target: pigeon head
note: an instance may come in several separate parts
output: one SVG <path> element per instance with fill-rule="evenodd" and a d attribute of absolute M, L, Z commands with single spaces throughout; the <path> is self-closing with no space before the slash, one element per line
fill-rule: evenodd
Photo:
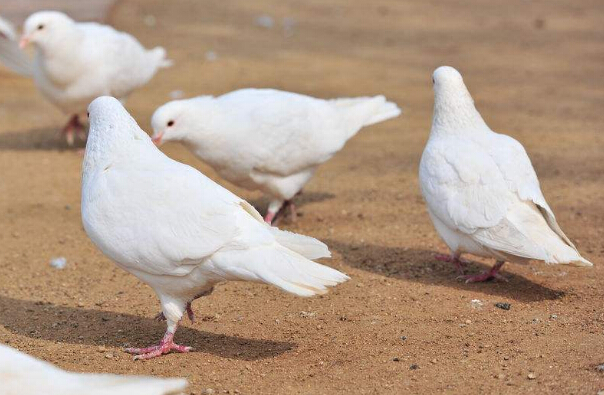
<path fill-rule="evenodd" d="M 114 156 L 123 153 L 127 155 L 131 155 L 132 151 L 137 151 L 141 145 L 147 143 L 152 146 L 149 136 L 143 131 L 140 128 L 136 122 L 117 99 L 107 96 L 97 98 L 91 102 L 88 108 L 88 112 L 90 127 L 86 147 L 86 156 L 89 156 L 89 152 L 95 152 L 90 156 Z"/>
<path fill-rule="evenodd" d="M 200 129 L 198 118 L 194 116 L 199 112 L 199 108 L 195 109 L 191 108 L 195 102 L 199 101 L 201 98 L 192 98 L 194 99 L 176 100 L 167 103 L 159 107 L 152 116 L 151 123 L 154 132 L 152 139 L 155 144 L 158 145 L 165 141 L 180 141 L 185 139 L 190 131 Z"/>
<path fill-rule="evenodd" d="M 456 69 L 448 66 L 441 66 L 435 70 L 432 77 L 434 93 L 434 103 L 433 132 L 436 126 L 440 130 L 445 130 L 459 133 L 472 128 L 480 128 L 486 125 L 479 113 L 474 106 L 474 102 L 464 83 L 462 76 Z"/>
<path fill-rule="evenodd" d="M 68 37 L 75 22 L 65 14 L 57 11 L 40 11 L 29 16 L 24 23 L 23 32 L 20 42 L 22 48 L 31 43 L 40 49 L 46 49 L 55 45 L 59 45 L 64 42 L 65 37 Z"/>

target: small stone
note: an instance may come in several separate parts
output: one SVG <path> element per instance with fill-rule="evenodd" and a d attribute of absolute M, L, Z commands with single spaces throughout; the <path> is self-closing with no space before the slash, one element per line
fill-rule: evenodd
<path fill-rule="evenodd" d="M 415 364 L 411 364 L 413 365 L 410 365 L 410 370 L 416 370 L 420 368 L 419 365 Z"/>
<path fill-rule="evenodd" d="M 437 359 L 433 359 L 430 361 L 432 364 L 436 364 L 437 363 Z"/>
<path fill-rule="evenodd" d="M 107 350 L 108 349 L 104 346 L 99 346 L 97 350 L 100 353 L 106 352 Z"/>
<path fill-rule="evenodd" d="M 311 312 L 301 311 L 300 314 L 301 317 L 304 318 L 309 318 L 317 316 L 315 312 Z"/>
<path fill-rule="evenodd" d="M 597 371 L 600 372 L 604 372 L 604 364 L 599 365 L 597 367 Z"/>
<path fill-rule="evenodd" d="M 202 390 L 201 394 L 204 395 L 210 395 L 214 394 L 214 390 L 211 388 L 207 388 L 203 390 Z"/>
<path fill-rule="evenodd" d="M 551 314 L 550 317 L 550 319 L 556 319 L 559 317 L 555 314 Z"/>
<path fill-rule="evenodd" d="M 534 372 L 530 372 L 527 376 L 529 380 L 533 380 L 537 378 L 537 376 Z"/>
<path fill-rule="evenodd" d="M 496 304 L 495 302 L 495 307 L 505 310 L 510 310 L 511 306 L 511 304 L 509 303 L 501 302 L 497 302 Z"/>
<path fill-rule="evenodd" d="M 402 336 L 399 338 L 403 341 L 407 340 L 407 336 Z"/>
<path fill-rule="evenodd" d="M 468 325 L 472 323 L 472 321 L 468 319 L 469 320 L 467 320 L 464 322 Z"/>
<path fill-rule="evenodd" d="M 105 356 L 105 358 L 110 359 L 114 358 L 114 354 L 112 353 L 106 353 Z"/>
<path fill-rule="evenodd" d="M 510 359 L 509 356 L 504 356 L 503 359 L 507 361 L 508 360 Z"/>
<path fill-rule="evenodd" d="M 497 376 L 496 374 L 496 378 L 497 378 L 501 380 L 505 378 L 506 377 L 505 374 L 501 373 L 500 372 Z"/>
<path fill-rule="evenodd" d="M 399 362 L 400 360 L 400 358 L 396 357 L 395 356 L 392 360 L 395 362 Z"/>

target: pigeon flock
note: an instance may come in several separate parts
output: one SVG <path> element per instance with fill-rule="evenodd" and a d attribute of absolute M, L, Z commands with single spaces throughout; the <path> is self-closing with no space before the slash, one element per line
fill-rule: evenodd
<path fill-rule="evenodd" d="M 157 318 L 167 321 L 165 335 L 158 344 L 145 348 L 125 349 L 137 359 L 154 358 L 170 352 L 189 352 L 192 348 L 175 343 L 174 336 L 184 313 L 193 321 L 192 301 L 210 293 L 217 283 L 230 280 L 261 282 L 302 297 L 318 295 L 350 278 L 345 274 L 315 261 L 331 256 L 327 245 L 311 237 L 282 230 L 272 226 L 290 210 L 292 222 L 296 217 L 294 200 L 322 164 L 334 156 L 360 129 L 401 115 L 399 107 L 382 96 L 332 99 L 326 100 L 274 89 L 241 89 L 217 97 L 205 96 L 168 102 L 157 109 L 151 117 L 152 137 L 141 129 L 123 106 L 132 91 L 149 82 L 160 69 L 172 65 L 162 47 L 147 50 L 132 36 L 102 24 L 77 22 L 61 12 L 41 11 L 26 19 L 20 39 L 11 24 L 0 18 L 0 63 L 15 72 L 33 79 L 41 94 L 71 118 L 62 130 L 70 146 L 76 135 L 87 140 L 82 169 L 81 216 L 85 231 L 95 245 L 116 264 L 150 286 L 158 296 L 161 309 Z M 542 261 L 549 264 L 591 266 L 562 231 L 541 190 L 537 176 L 523 145 L 509 136 L 492 132 L 476 109 L 459 71 L 444 65 L 433 72 L 434 108 L 431 132 L 419 165 L 420 188 L 436 231 L 450 249 L 450 255 L 436 255 L 437 259 L 455 264 L 463 280 L 473 282 L 505 278 L 498 273 L 505 262 Z M 0 344 L 0 375 L 12 393 L 36 393 L 36 388 L 45 388 L 49 394 L 114 394 L 129 393 L 162 394 L 183 390 L 187 381 L 69 373 Z M 191 167 L 167 157 L 157 147 L 165 141 L 179 141 L 232 184 L 265 193 L 271 200 L 264 218 L 253 206 Z M 478 275 L 464 275 L 463 253 L 495 259 L 493 269 Z M 90 128 L 87 136 L 79 117 L 87 112 Z M 34 59 L 21 49 L 32 45 Z M 38 386 L 27 392 L 18 390 L 33 385 Z"/>

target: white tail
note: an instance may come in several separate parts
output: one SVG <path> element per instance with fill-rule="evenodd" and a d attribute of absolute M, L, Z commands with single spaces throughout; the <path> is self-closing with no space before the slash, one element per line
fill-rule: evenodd
<path fill-rule="evenodd" d="M 173 61 L 169 59 L 166 58 L 166 52 L 164 48 L 159 46 L 154 48 L 150 51 L 150 52 L 155 60 L 156 59 L 159 68 L 167 68 L 172 66 L 173 65 Z"/>
<path fill-rule="evenodd" d="M 16 41 L 0 36 L 0 62 L 15 73 L 25 76 L 33 76 L 33 65 L 31 60 L 27 54 L 20 49 Z"/>
<path fill-rule="evenodd" d="M 262 282 L 274 285 L 288 292 L 304 297 L 327 293 L 328 286 L 334 286 L 349 279 L 347 275 L 324 265 L 314 262 L 295 251 L 275 242 L 273 245 L 239 250 L 230 250 L 223 252 L 219 251 L 213 255 L 208 265 L 211 271 L 227 280 L 242 280 Z M 312 256 L 317 254 L 319 250 L 318 246 L 298 240 L 294 243 L 291 235 L 281 235 L 282 240 L 287 237 L 289 245 Z"/>
<path fill-rule="evenodd" d="M 352 110 L 357 115 L 363 118 L 363 126 L 367 126 L 387 120 L 399 116 L 402 111 L 395 103 L 387 101 L 385 97 L 381 95 L 373 97 L 343 98 L 330 100 L 330 102 L 337 107 L 348 111 Z"/>

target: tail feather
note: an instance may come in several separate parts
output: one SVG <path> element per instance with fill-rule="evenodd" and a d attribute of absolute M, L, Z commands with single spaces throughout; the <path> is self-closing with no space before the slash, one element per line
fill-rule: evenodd
<path fill-rule="evenodd" d="M 327 287 L 336 285 L 350 279 L 347 275 L 329 267 L 312 261 L 297 252 L 276 243 L 272 245 L 240 250 L 231 250 L 215 253 L 212 257 L 209 266 L 214 273 L 227 280 L 242 280 L 262 282 L 274 285 L 285 291 L 301 296 L 310 296 L 327 292 Z"/>
<path fill-rule="evenodd" d="M 166 58 L 166 50 L 162 47 L 158 46 L 149 51 L 154 59 L 155 59 L 157 63 L 159 68 L 167 68 L 172 66 L 173 65 L 173 61 L 169 59 Z"/>
<path fill-rule="evenodd" d="M 331 257 L 331 253 L 326 245 L 320 241 L 314 238 L 279 229 L 272 226 L 271 231 L 279 244 L 299 254 L 308 259 L 313 260 L 326 257 Z"/>
<path fill-rule="evenodd" d="M 16 41 L 0 36 L 0 63 L 16 73 L 25 76 L 33 76 L 33 63 L 27 54 L 20 49 Z"/>
<path fill-rule="evenodd" d="M 348 111 L 352 110 L 357 115 L 362 117 L 363 121 L 363 126 L 367 126 L 387 120 L 399 116 L 402 111 L 396 104 L 397 103 L 387 101 L 383 95 L 377 95 L 379 96 L 369 97 L 343 98 L 330 100 L 331 103 L 338 108 Z"/>

